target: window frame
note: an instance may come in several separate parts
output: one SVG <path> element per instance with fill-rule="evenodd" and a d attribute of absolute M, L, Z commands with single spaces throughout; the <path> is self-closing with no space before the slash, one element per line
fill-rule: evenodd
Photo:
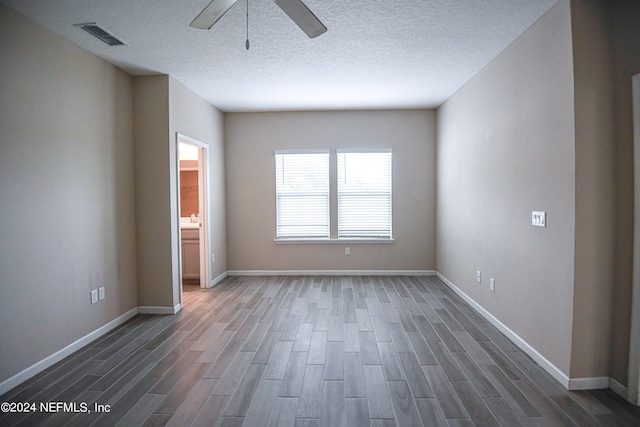
<path fill-rule="evenodd" d="M 336 188 L 337 210 L 337 236 L 338 240 L 349 240 L 353 239 L 366 240 L 388 240 L 393 239 L 393 150 L 389 148 L 383 149 L 336 149 Z M 384 154 L 389 156 L 388 161 L 388 171 L 386 175 L 389 181 L 384 183 L 384 187 L 378 187 L 377 191 L 372 191 L 363 187 L 358 188 L 350 187 L 340 181 L 347 178 L 348 169 L 341 171 L 341 154 L 347 155 L 352 154 L 360 155 L 375 154 Z M 380 234 L 375 233 L 367 234 L 363 228 L 359 232 L 356 227 L 348 227 L 348 219 L 341 223 L 341 219 L 345 213 L 342 209 L 342 203 L 349 199 L 349 193 L 353 197 L 362 197 L 371 199 L 368 195 L 388 200 L 383 203 L 388 212 L 383 214 L 388 217 L 388 224 L 384 223 L 384 229 L 379 227 Z M 376 209 L 375 203 L 369 200 L 370 204 L 369 209 Z M 369 221 L 372 226 L 375 221 Z M 342 185 L 346 186 L 341 189 Z"/>
<path fill-rule="evenodd" d="M 274 191 L 275 195 L 274 218 L 275 227 L 274 232 L 275 236 L 274 243 L 279 244 L 387 244 L 396 242 L 393 235 L 393 168 L 394 156 L 392 148 L 329 148 L 327 149 L 280 149 L 274 150 Z M 376 236 L 370 237 L 355 236 L 351 237 L 338 237 L 338 152 L 368 153 L 383 152 L 391 154 L 390 165 L 390 230 L 389 237 Z M 314 153 L 329 153 L 328 179 L 329 183 L 329 210 L 328 214 L 329 228 L 329 237 L 296 237 L 278 236 L 278 203 L 276 154 L 312 154 Z"/>
<path fill-rule="evenodd" d="M 274 155 L 275 199 L 276 241 L 309 240 L 321 240 L 330 238 L 331 234 L 331 187 L 330 183 L 331 153 L 328 149 L 325 150 L 275 150 Z M 281 227 L 293 227 L 293 224 L 282 224 L 280 221 L 280 200 L 288 193 L 279 191 L 278 162 L 278 156 L 295 155 L 309 155 L 312 154 L 319 154 L 326 155 L 326 191 L 306 191 L 299 192 L 293 191 L 288 194 L 293 196 L 297 193 L 299 197 L 313 197 L 314 194 L 319 195 L 326 194 L 326 225 L 321 223 L 321 227 L 326 227 L 326 234 L 300 233 L 286 233 L 280 234 Z"/>

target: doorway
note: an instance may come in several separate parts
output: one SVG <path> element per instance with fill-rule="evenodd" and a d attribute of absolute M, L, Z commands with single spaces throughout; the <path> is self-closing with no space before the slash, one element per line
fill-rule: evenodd
<path fill-rule="evenodd" d="M 184 306 L 184 298 L 183 293 L 185 286 L 191 288 L 195 287 L 206 288 L 210 287 L 210 275 L 208 262 L 209 244 L 208 220 L 209 202 L 208 173 L 208 145 L 202 142 L 178 133 L 177 138 L 177 148 L 178 170 L 176 175 L 178 183 L 177 202 L 179 222 L 180 296 L 180 304 Z"/>

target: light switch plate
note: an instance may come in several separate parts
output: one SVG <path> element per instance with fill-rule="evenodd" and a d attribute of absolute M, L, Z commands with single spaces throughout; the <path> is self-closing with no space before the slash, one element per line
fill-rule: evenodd
<path fill-rule="evenodd" d="M 532 226 L 540 227 L 545 228 L 546 226 L 546 212 L 542 211 L 532 211 Z"/>
<path fill-rule="evenodd" d="M 91 304 L 94 304 L 98 302 L 98 290 L 93 290 L 90 292 L 91 300 Z"/>
<path fill-rule="evenodd" d="M 104 300 L 105 298 L 105 289 L 104 287 L 100 287 L 98 290 L 98 299 L 100 300 Z"/>

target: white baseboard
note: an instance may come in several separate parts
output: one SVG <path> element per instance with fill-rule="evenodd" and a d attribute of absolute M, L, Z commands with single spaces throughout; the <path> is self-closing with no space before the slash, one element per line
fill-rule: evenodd
<path fill-rule="evenodd" d="M 638 403 L 628 395 L 628 388 L 613 378 L 610 378 L 609 387 L 612 391 L 622 398 L 626 400 L 635 405 Z"/>
<path fill-rule="evenodd" d="M 181 309 L 181 305 L 179 302 L 175 307 L 153 306 L 139 306 L 137 311 L 141 314 L 165 314 L 172 315 L 178 313 Z"/>
<path fill-rule="evenodd" d="M 441 280 L 458 295 L 471 306 L 488 321 L 505 335 L 518 347 L 528 355 L 546 371 L 566 388 L 569 389 L 570 383 L 570 378 L 538 352 L 535 348 L 530 345 L 523 339 L 501 322 L 485 309 L 440 273 L 436 271 L 436 276 Z"/>
<path fill-rule="evenodd" d="M 569 383 L 568 390 L 585 390 L 606 389 L 610 387 L 610 377 L 606 376 L 602 377 L 582 378 L 570 378 Z"/>
<path fill-rule="evenodd" d="M 437 273 L 433 270 L 230 270 L 226 273 L 230 276 L 263 276 L 286 275 L 286 276 L 297 275 L 301 276 L 306 275 L 339 276 L 339 275 L 348 276 L 433 276 Z"/>
<path fill-rule="evenodd" d="M 138 314 L 138 307 L 135 307 L 99 328 L 93 331 L 58 351 L 27 368 L 8 379 L 0 383 L 0 396 L 18 385 L 46 369 L 105 334 Z"/>
<path fill-rule="evenodd" d="M 213 287 L 214 286 L 220 282 L 228 276 L 228 272 L 226 271 L 211 280 L 209 288 Z"/>
<path fill-rule="evenodd" d="M 569 390 L 587 390 L 612 388 L 612 390 L 626 399 L 627 395 L 626 388 L 608 376 L 598 377 L 576 378 L 571 378 L 554 365 L 523 339 L 501 322 L 474 300 L 465 293 L 439 272 L 436 272 L 436 276 L 488 321 L 505 335 L 519 348 L 528 355 L 563 386 Z"/>

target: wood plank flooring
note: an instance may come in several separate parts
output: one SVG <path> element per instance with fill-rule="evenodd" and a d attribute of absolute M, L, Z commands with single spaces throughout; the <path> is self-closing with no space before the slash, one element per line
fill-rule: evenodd
<path fill-rule="evenodd" d="M 175 316 L 140 315 L 0 397 L 1 402 L 35 402 L 39 409 L 33 413 L 0 414 L 0 426 L 290 426 L 294 427 L 385 426 L 640 426 L 640 412 L 608 391 L 568 392 L 435 277 L 409 277 L 275 276 L 271 277 L 232 277 L 210 290 L 185 285 L 183 310 Z M 40 402 L 85 403 L 90 412 L 77 405 L 76 411 L 41 412 Z M 109 408 L 109 412 L 95 412 L 95 403 Z"/>

